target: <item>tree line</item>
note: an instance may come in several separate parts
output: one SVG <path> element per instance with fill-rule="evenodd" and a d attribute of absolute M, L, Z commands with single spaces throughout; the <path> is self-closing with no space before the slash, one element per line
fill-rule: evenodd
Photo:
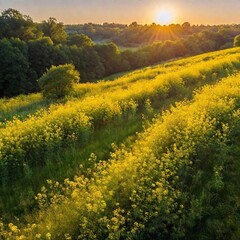
<path fill-rule="evenodd" d="M 188 22 L 181 24 L 171 24 L 167 26 L 154 23 L 142 25 L 136 22 L 133 22 L 129 25 L 110 23 L 97 24 L 89 23 L 73 25 L 66 25 L 66 31 L 70 34 L 77 33 L 81 34 L 82 33 L 88 36 L 92 39 L 97 42 L 102 41 L 112 41 L 118 45 L 129 47 L 135 47 L 153 43 L 155 42 L 162 41 L 170 40 L 174 41 L 183 38 L 185 38 L 191 35 L 199 33 L 203 31 L 210 31 L 218 34 L 221 36 L 229 37 L 229 35 L 232 39 L 235 35 L 239 34 L 240 24 L 224 25 L 192 25 Z"/>
<path fill-rule="evenodd" d="M 189 34 L 184 37 L 176 39 L 150 43 L 136 50 L 126 49 L 121 51 L 118 45 L 112 42 L 106 42 L 102 44 L 96 44 L 90 37 L 83 33 L 74 31 L 71 32 L 67 31 L 65 26 L 52 17 L 40 23 L 34 22 L 31 17 L 25 15 L 14 9 L 6 9 L 0 16 L 0 97 L 10 97 L 39 91 L 39 87 L 37 81 L 44 73 L 54 65 L 73 64 L 81 76 L 81 82 L 92 82 L 118 72 L 127 71 L 175 58 L 197 54 L 210 51 L 232 47 L 234 36 L 240 33 L 240 28 L 236 26 L 225 26 L 225 28 L 219 27 L 218 31 L 205 30 L 195 33 Z M 105 28 L 120 28 L 125 29 L 126 27 L 116 24 L 105 24 Z M 135 23 L 128 26 L 127 29 L 133 31 L 138 32 L 139 25 Z M 191 28 L 190 24 L 185 24 L 184 28 Z"/>

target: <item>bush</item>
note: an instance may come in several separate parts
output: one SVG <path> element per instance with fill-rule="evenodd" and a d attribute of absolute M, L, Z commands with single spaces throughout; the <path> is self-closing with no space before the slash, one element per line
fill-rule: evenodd
<path fill-rule="evenodd" d="M 237 35 L 234 39 L 234 47 L 239 47 L 240 45 L 240 35 Z"/>
<path fill-rule="evenodd" d="M 38 81 L 39 86 L 41 89 L 44 97 L 52 99 L 57 99 L 62 98 L 67 95 L 71 93 L 73 89 L 74 83 L 78 83 L 80 79 L 80 75 L 79 73 L 72 64 L 65 64 L 67 65 L 52 66 Z"/>

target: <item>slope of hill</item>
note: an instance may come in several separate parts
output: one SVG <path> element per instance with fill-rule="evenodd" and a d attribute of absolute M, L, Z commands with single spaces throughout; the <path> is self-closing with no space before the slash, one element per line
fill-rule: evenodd
<path fill-rule="evenodd" d="M 8 121 L 2 120 L 0 131 L 0 148 L 1 192 L 5 193 L 20 179 L 29 175 L 33 182 L 41 175 L 41 171 L 54 159 L 50 157 L 52 151 L 61 158 L 64 149 L 70 149 L 74 146 L 79 152 L 89 144 L 102 140 L 105 129 L 112 134 L 116 127 L 124 132 L 118 141 L 127 143 L 127 147 L 123 146 L 108 154 L 109 148 L 105 149 L 106 161 L 100 161 L 93 153 L 89 159 L 74 159 L 78 166 L 70 174 L 77 174 L 73 181 L 66 179 L 63 183 L 61 173 L 54 175 L 61 180 L 55 183 L 49 180 L 49 188 L 43 187 L 41 193 L 36 195 L 40 209 L 33 214 L 27 213 L 26 220 L 21 215 L 20 221 L 28 221 L 29 225 L 20 223 L 19 228 L 12 224 L 7 226 L 1 225 L 3 238 L 16 239 L 80 239 L 150 239 L 191 237 L 196 228 L 199 237 L 222 238 L 228 234 L 239 236 L 237 224 L 230 223 L 237 216 L 237 205 L 232 207 L 230 213 L 225 210 L 231 201 L 237 201 L 238 193 L 234 179 L 238 169 L 235 162 L 239 149 L 237 145 L 239 128 L 239 116 L 240 76 L 238 75 L 219 81 L 224 77 L 237 72 L 240 67 L 240 48 L 205 54 L 135 71 L 110 82 L 105 81 L 94 84 L 82 84 L 77 87 L 73 96 L 60 103 L 45 103 L 38 94 L 9 100 L 2 100 L 0 108 Z M 177 100 L 191 99 L 194 90 L 206 84 L 217 84 L 211 87 L 208 86 L 195 95 L 193 100 L 178 104 L 169 111 L 159 115 L 151 122 L 153 115 Z M 141 132 L 141 114 L 145 114 L 145 131 L 135 136 L 130 128 Z M 26 182 L 22 182 L 18 187 L 18 192 L 22 191 Z M 100 153 L 102 147 L 100 143 L 93 151 Z M 41 179 L 35 189 L 39 189 L 44 179 Z M 131 135 L 135 137 L 131 140 L 125 140 Z M 66 163 L 65 170 L 72 167 Z M 9 199 L 14 195 L 10 190 Z M 225 220 L 221 223 L 221 213 Z M 8 201 L 5 195 L 1 200 Z M 221 229 L 221 224 L 225 225 L 225 229 Z M 25 199 L 29 197 L 25 191 Z"/>

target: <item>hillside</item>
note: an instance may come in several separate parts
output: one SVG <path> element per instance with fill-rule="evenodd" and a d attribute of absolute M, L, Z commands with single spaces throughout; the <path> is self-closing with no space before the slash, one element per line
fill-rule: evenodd
<path fill-rule="evenodd" d="M 96 83 L 83 83 L 76 86 L 73 94 L 60 101 L 44 100 L 40 94 L 23 95 L 13 98 L 0 100 L 0 212 L 3 218 L 0 235 L 4 239 L 187 239 L 197 238 L 204 239 L 224 239 L 228 237 L 235 239 L 240 238 L 239 219 L 239 191 L 237 181 L 239 173 L 239 166 L 237 162 L 239 154 L 240 71 L 240 47 L 231 49 L 207 53 L 141 69 L 127 73 L 111 81 L 100 81 Z"/>

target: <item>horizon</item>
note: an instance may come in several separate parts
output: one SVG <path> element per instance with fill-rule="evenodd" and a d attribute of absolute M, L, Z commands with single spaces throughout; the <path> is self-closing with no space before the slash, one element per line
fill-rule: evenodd
<path fill-rule="evenodd" d="M 110 23 L 129 24 L 135 21 L 141 24 L 149 24 L 154 23 L 162 25 L 177 24 L 181 24 L 185 22 L 189 22 L 193 25 L 213 25 L 236 24 L 240 24 L 240 17 L 237 10 L 240 9 L 240 1 L 236 0 L 229 0 L 228 2 L 221 0 L 214 0 L 210 2 L 204 0 L 200 2 L 196 0 L 178 0 L 167 1 L 145 0 L 134 0 L 130 1 L 124 0 L 121 1 L 117 0 L 113 2 L 112 0 L 88 0 L 87 2 L 83 0 L 70 0 L 67 5 L 65 0 L 54 0 L 50 2 L 43 0 L 39 2 L 35 0 L 10 0 L 7 2 L 0 0 L 0 11 L 10 8 L 13 8 L 19 11 L 25 15 L 29 15 L 35 22 L 40 22 L 49 18 L 50 17 L 55 17 L 59 22 L 63 22 L 65 25 L 74 24 L 81 24 L 88 23 L 101 24 L 106 22 Z M 162 24 L 157 21 L 157 13 L 163 9 L 166 13 L 166 9 L 170 9 L 172 13 L 171 21 L 166 24 Z M 134 10 L 138 8 L 138 12 Z"/>

